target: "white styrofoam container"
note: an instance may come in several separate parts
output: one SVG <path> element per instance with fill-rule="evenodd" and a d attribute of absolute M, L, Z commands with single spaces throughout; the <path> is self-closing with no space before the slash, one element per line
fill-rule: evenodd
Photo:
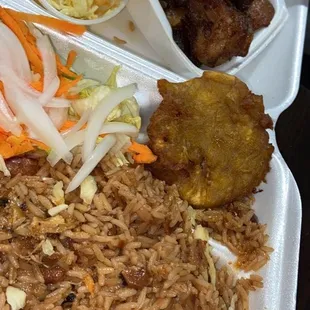
<path fill-rule="evenodd" d="M 153 48 L 163 59 L 164 63 L 173 71 L 185 77 L 201 76 L 203 70 L 210 69 L 205 66 L 199 68 L 194 65 L 178 46 L 174 41 L 171 27 L 163 9 L 160 4 L 159 0 L 133 0 L 128 3 L 127 8 L 140 30 Z M 235 74 L 249 63 L 263 51 L 279 32 L 287 19 L 288 14 L 284 0 L 270 0 L 275 9 L 275 15 L 270 25 L 266 28 L 260 30 L 256 32 L 248 53 L 246 57 L 234 57 L 229 61 L 213 69 L 220 71 L 224 71 L 231 74 Z"/>
<path fill-rule="evenodd" d="M 275 134 L 271 131 L 270 136 L 271 141 L 275 146 L 275 150 L 271 164 L 272 169 L 267 178 L 267 183 L 260 186 L 264 191 L 256 196 L 255 210 L 261 222 L 267 223 L 270 237 L 270 244 L 275 250 L 268 265 L 262 269 L 260 273 L 264 278 L 265 286 L 263 290 L 251 294 L 250 303 L 252 310 L 294 310 L 296 303 L 297 278 L 301 221 L 301 202 L 299 192 L 293 177 L 277 148 Z M 64 59 L 70 49 L 75 49 L 78 53 L 75 69 L 89 77 L 105 81 L 115 65 L 120 64 L 122 68 L 118 76 L 119 85 L 125 85 L 131 82 L 137 82 L 139 89 L 138 101 L 141 107 L 144 132 L 150 116 L 161 101 L 156 84 L 157 79 L 164 78 L 174 82 L 182 82 L 184 78 L 150 62 L 140 58 L 125 50 L 99 38 L 88 32 L 81 38 L 61 34 L 45 29 L 50 35 L 57 51 Z M 281 112 L 291 104 L 297 92 L 299 81 L 303 41 L 307 11 L 306 0 L 286 0 L 291 16 L 283 31 L 265 51 L 251 64 L 241 70 L 239 74 L 250 86 L 255 93 L 264 93 L 266 110 L 276 121 Z M 42 9 L 26 1 L 22 3 L 18 0 L 0 0 L 0 5 L 6 5 L 18 10 L 39 13 L 45 13 Z M 231 254 L 223 247 L 216 245 L 215 250 L 228 260 Z M 276 69 L 270 71 L 271 65 Z"/>

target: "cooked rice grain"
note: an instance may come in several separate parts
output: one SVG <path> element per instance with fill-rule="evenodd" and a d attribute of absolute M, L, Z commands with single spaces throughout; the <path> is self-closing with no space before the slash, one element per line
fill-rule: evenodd
<path fill-rule="evenodd" d="M 193 239 L 192 224 L 187 203 L 181 200 L 175 187 L 166 186 L 164 182 L 155 179 L 142 167 L 117 169 L 114 173 L 106 174 L 101 170 L 104 164 L 99 165 L 94 172 L 98 186 L 98 190 L 91 205 L 84 205 L 79 196 L 79 190 L 67 195 L 65 203 L 70 207 L 53 218 L 47 213 L 53 206 L 50 199 L 54 183 L 61 181 L 67 185 L 81 164 L 81 155 L 78 150 L 70 168 L 62 162 L 52 169 L 43 161 L 37 176 L 24 176 L 18 175 L 11 179 L 2 177 L 0 181 L 1 196 L 9 200 L 8 204 L 0 210 L 0 300 L 0 309 L 9 309 L 5 294 L 6 286 L 12 285 L 25 291 L 27 295 L 25 310 L 35 309 L 54 310 L 89 310 L 102 309 L 107 310 L 138 309 L 153 310 L 160 309 L 181 310 L 234 309 L 239 310 L 249 309 L 249 292 L 262 287 L 262 277 L 253 274 L 249 279 L 236 279 L 229 267 L 224 267 L 215 271 L 216 285 L 211 284 L 210 263 L 214 264 L 216 259 L 209 255 L 209 262 L 205 254 L 206 242 Z M 272 249 L 265 245 L 268 239 L 265 226 L 253 221 L 252 198 L 248 198 L 217 210 L 197 211 L 196 220 L 207 227 L 211 236 L 229 247 L 238 257 L 238 265 L 246 270 L 256 270 L 267 262 Z M 42 252 L 42 242 L 48 238 L 52 242 L 54 253 L 50 257 Z M 90 276 L 95 285 L 92 290 L 84 280 Z"/>

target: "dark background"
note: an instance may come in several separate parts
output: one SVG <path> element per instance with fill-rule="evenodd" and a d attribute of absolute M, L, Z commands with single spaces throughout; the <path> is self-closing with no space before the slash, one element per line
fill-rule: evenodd
<path fill-rule="evenodd" d="M 310 310 L 310 146 L 310 56 L 305 54 L 303 58 L 303 62 L 301 80 L 301 84 L 298 96 L 292 105 L 285 111 L 281 115 L 276 125 L 276 135 L 279 148 L 284 158 L 291 170 L 297 182 L 302 199 L 302 228 L 300 250 L 299 275 L 297 301 L 297 310 Z"/>

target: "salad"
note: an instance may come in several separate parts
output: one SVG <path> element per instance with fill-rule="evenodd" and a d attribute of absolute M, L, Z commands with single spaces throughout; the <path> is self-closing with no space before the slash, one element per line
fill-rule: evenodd
<path fill-rule="evenodd" d="M 46 152 L 48 162 L 54 167 L 61 159 L 70 165 L 73 157 L 71 150 L 78 146 L 82 147 L 83 165 L 67 187 L 67 192 L 73 191 L 81 185 L 100 161 L 105 158 L 116 167 L 132 163 L 152 163 L 157 159 L 148 147 L 137 143 L 134 139 L 138 136 L 141 125 L 141 119 L 139 113 L 139 107 L 134 95 L 137 89 L 135 84 L 131 84 L 124 87 L 117 87 L 116 77 L 119 67 L 114 69 L 109 79 L 103 84 L 91 79 L 87 79 L 73 70 L 72 66 L 77 56 L 76 50 L 70 51 L 65 64 L 61 62 L 60 57 L 56 54 L 48 37 L 32 25 L 32 22 L 39 23 L 80 36 L 86 29 L 82 26 L 75 25 L 48 17 L 23 13 L 0 7 L 0 37 L 3 43 L 0 48 L 0 168 L 6 176 L 10 174 L 5 165 L 6 159 L 39 149 Z"/>
<path fill-rule="evenodd" d="M 121 0 L 48 0 L 51 5 L 60 12 L 64 14 L 75 18 L 86 19 L 96 19 L 102 16 L 111 10 L 112 10 L 120 6 Z"/>

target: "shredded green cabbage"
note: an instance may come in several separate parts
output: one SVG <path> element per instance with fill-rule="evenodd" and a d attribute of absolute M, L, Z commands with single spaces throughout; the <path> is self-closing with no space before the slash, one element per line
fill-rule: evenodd
<path fill-rule="evenodd" d="M 103 85 L 99 85 L 101 86 L 90 87 L 84 88 L 86 89 L 81 90 L 80 94 L 82 98 L 83 99 L 78 99 L 73 102 L 72 106 L 75 112 L 81 117 L 86 110 L 90 108 L 94 109 L 99 102 L 110 93 L 110 87 Z"/>
<path fill-rule="evenodd" d="M 117 88 L 117 74 L 119 71 L 121 67 L 119 66 L 115 66 L 112 71 L 110 76 L 106 82 L 104 83 L 105 85 L 110 87 L 113 88 Z"/>
<path fill-rule="evenodd" d="M 120 68 L 118 65 L 112 71 L 110 76 L 104 85 L 98 85 L 98 82 L 91 80 L 82 80 L 72 92 L 73 93 L 79 93 L 81 99 L 78 99 L 73 102 L 72 107 L 69 111 L 69 115 L 73 116 L 76 114 L 81 117 L 85 111 L 89 108 L 94 108 L 103 98 L 109 94 L 110 90 L 117 87 L 117 74 Z M 125 100 L 121 103 L 111 112 L 106 121 L 110 122 L 114 121 L 127 123 L 136 126 L 139 130 L 141 127 L 141 118 L 139 114 L 139 106 L 135 98 L 133 97 Z"/>
<path fill-rule="evenodd" d="M 75 119 L 81 117 L 86 110 L 95 108 L 103 98 L 104 98 L 114 89 L 118 87 L 117 82 L 117 74 L 120 68 L 118 65 L 112 71 L 110 76 L 102 86 L 97 82 L 93 80 L 85 79 L 79 82 L 71 91 L 72 94 L 79 94 L 80 99 L 73 100 L 69 113 L 71 119 Z M 115 108 L 111 112 L 106 119 L 106 122 L 120 122 L 130 124 L 140 129 L 141 127 L 141 118 L 139 114 L 139 106 L 135 98 L 134 97 L 126 99 Z M 128 154 L 126 155 L 128 148 L 131 144 L 131 138 L 124 134 L 116 134 L 117 142 L 105 157 L 103 161 L 107 168 L 111 170 L 116 169 L 125 165 L 128 165 L 130 158 L 127 158 Z M 96 142 L 99 143 L 103 138 L 99 136 Z"/>
<path fill-rule="evenodd" d="M 94 0 L 49 0 L 49 3 L 55 8 L 62 13 L 68 16 L 75 17 L 73 18 L 90 19 L 94 19 L 98 18 L 97 11 L 99 7 L 96 5 Z"/>
<path fill-rule="evenodd" d="M 133 97 L 128 99 L 127 99 L 114 109 L 107 118 L 108 122 L 112 121 L 123 122 L 134 125 L 135 126 L 139 129 L 141 128 L 141 118 L 139 114 L 139 106 L 135 98 Z"/>

